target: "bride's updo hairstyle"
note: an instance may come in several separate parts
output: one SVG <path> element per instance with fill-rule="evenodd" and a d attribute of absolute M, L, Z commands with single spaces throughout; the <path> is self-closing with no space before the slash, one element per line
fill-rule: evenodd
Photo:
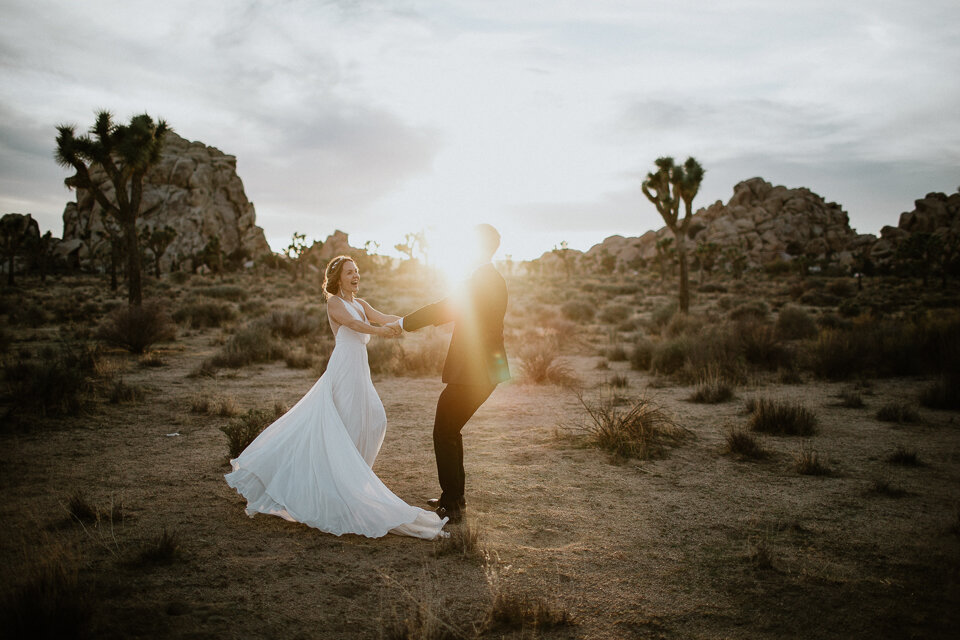
<path fill-rule="evenodd" d="M 327 299 L 340 293 L 340 282 L 343 269 L 347 262 L 354 262 L 350 256 L 340 255 L 332 259 L 328 264 L 325 271 L 323 286 L 324 295 Z"/>

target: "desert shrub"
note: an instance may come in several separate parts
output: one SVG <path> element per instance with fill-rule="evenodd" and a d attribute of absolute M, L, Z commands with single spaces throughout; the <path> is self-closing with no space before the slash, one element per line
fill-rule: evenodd
<path fill-rule="evenodd" d="M 729 312 L 728 316 L 731 320 L 738 321 L 746 321 L 750 320 L 761 321 L 766 320 L 770 310 L 766 302 L 759 300 L 753 300 L 751 301 L 742 303 Z"/>
<path fill-rule="evenodd" d="M 641 398 L 632 403 L 625 409 L 617 408 L 615 398 L 601 398 L 593 408 L 578 393 L 578 398 L 588 414 L 589 420 L 584 428 L 593 443 L 598 447 L 608 451 L 619 457 L 627 458 L 650 459 L 664 456 L 668 447 L 678 445 L 688 437 L 689 433 L 680 427 L 658 406 L 646 398 Z"/>
<path fill-rule="evenodd" d="M 777 259 L 763 264 L 762 268 L 765 273 L 772 276 L 784 275 L 793 271 L 794 267 L 791 262 L 781 259 Z"/>
<path fill-rule="evenodd" d="M 642 336 L 635 342 L 630 354 L 630 362 L 632 369 L 645 371 L 650 369 L 652 362 L 654 350 L 654 344 L 649 338 Z"/>
<path fill-rule="evenodd" d="M 604 354 L 609 361 L 614 362 L 622 362 L 628 360 L 628 355 L 625 348 L 620 344 L 616 344 L 605 350 Z"/>
<path fill-rule="evenodd" d="M 152 351 L 145 354 L 139 358 L 138 363 L 140 367 L 149 368 L 154 368 L 164 366 L 166 363 L 161 354 L 155 351 Z"/>
<path fill-rule="evenodd" d="M 399 359 L 393 371 L 396 375 L 418 377 L 439 375 L 442 370 L 448 348 L 448 342 L 442 335 L 436 335 L 411 344 L 406 341 L 400 343 Z"/>
<path fill-rule="evenodd" d="M 233 285 L 218 285 L 214 286 L 205 286 L 194 288 L 193 292 L 205 297 L 215 298 L 227 300 L 235 302 L 241 302 L 247 299 L 248 295 L 247 289 L 241 286 Z"/>
<path fill-rule="evenodd" d="M 813 289 L 807 291 L 800 296 L 799 302 L 807 306 L 828 307 L 836 306 L 841 301 L 839 297 L 818 289 Z"/>
<path fill-rule="evenodd" d="M 832 281 L 826 288 L 827 292 L 834 296 L 841 298 L 848 298 L 856 294 L 856 285 L 853 280 L 844 278 L 839 278 Z"/>
<path fill-rule="evenodd" d="M 573 386 L 577 381 L 568 363 L 562 360 L 558 360 L 559 352 L 555 344 L 550 341 L 540 341 L 525 345 L 519 352 L 520 363 L 519 367 L 521 380 L 536 384 L 554 384 L 562 386 Z"/>
<path fill-rule="evenodd" d="M 837 310 L 840 315 L 845 318 L 852 318 L 861 315 L 862 309 L 860 305 L 854 300 L 843 300 L 838 306 Z"/>
<path fill-rule="evenodd" d="M 655 373 L 669 375 L 679 372 L 683 368 L 686 361 L 687 353 L 690 347 L 690 340 L 684 336 L 672 339 L 663 341 L 655 345 L 651 359 L 650 370 Z"/>
<path fill-rule="evenodd" d="M 143 387 L 136 385 L 132 385 L 125 383 L 121 378 L 114 381 L 110 386 L 108 390 L 107 397 L 110 403 L 114 404 L 140 401 L 144 398 L 145 394 Z"/>
<path fill-rule="evenodd" d="M 832 474 L 830 469 L 816 451 L 804 443 L 796 455 L 794 468 L 799 473 L 803 475 L 818 475 L 822 476 Z"/>
<path fill-rule="evenodd" d="M 727 293 L 727 287 L 717 283 L 706 283 L 698 287 L 698 292 L 703 293 Z"/>
<path fill-rule="evenodd" d="M 713 404 L 725 402 L 733 398 L 734 394 L 734 385 L 715 370 L 707 370 L 701 377 L 689 399 L 690 401 L 698 403 Z"/>
<path fill-rule="evenodd" d="M 176 335 L 176 330 L 169 315 L 158 301 L 146 301 L 140 306 L 123 306 L 112 311 L 97 330 L 97 337 L 107 343 L 124 348 L 134 353 L 142 353 L 155 343 L 173 340 Z"/>
<path fill-rule="evenodd" d="M 666 325 L 663 331 L 665 336 L 671 338 L 686 335 L 691 335 L 700 332 L 705 323 L 705 319 L 691 314 L 675 314 Z"/>
<path fill-rule="evenodd" d="M 924 465 L 923 464 L 916 451 L 907 449 L 901 445 L 898 445 L 894 452 L 887 456 L 886 461 L 889 463 L 904 466 L 911 466 L 915 467 Z"/>
<path fill-rule="evenodd" d="M 813 319 L 807 312 L 797 306 L 787 305 L 781 309 L 778 315 L 776 323 L 776 332 L 781 338 L 789 340 L 810 338 L 816 336 L 818 332 L 816 324 Z"/>
<path fill-rule="evenodd" d="M 164 526 L 159 533 L 143 542 L 136 556 L 134 563 L 138 565 L 157 565 L 170 564 L 182 557 L 182 544 L 176 531 L 169 530 Z"/>
<path fill-rule="evenodd" d="M 615 324 L 623 321 L 630 317 L 632 311 L 628 306 L 620 304 L 607 304 L 601 311 L 599 315 L 599 320 L 605 324 Z"/>
<path fill-rule="evenodd" d="M 527 630 L 546 630 L 573 624 L 573 618 L 566 609 L 549 603 L 546 599 L 541 596 L 525 593 L 506 592 L 499 589 L 493 596 L 488 616 L 488 627 L 494 628 L 498 627 Z"/>
<path fill-rule="evenodd" d="M 481 529 L 475 518 L 467 516 L 456 526 L 449 528 L 449 537 L 439 539 L 435 542 L 434 553 L 438 556 L 455 556 L 466 560 L 477 561 L 482 561 L 486 555 L 486 550 Z"/>
<path fill-rule="evenodd" d="M 240 410 L 239 406 L 236 400 L 233 396 L 224 396 L 216 399 L 212 404 L 211 409 L 211 413 L 220 417 L 233 417 L 239 414 Z"/>
<path fill-rule="evenodd" d="M 238 457 L 256 438 L 261 432 L 275 420 L 276 416 L 267 410 L 250 409 L 239 417 L 228 424 L 220 427 L 221 431 L 227 436 L 229 455 L 231 459 Z"/>
<path fill-rule="evenodd" d="M 320 326 L 319 320 L 301 310 L 284 310 L 274 311 L 259 320 L 268 328 L 273 335 L 283 339 L 290 339 L 299 338 L 316 332 Z"/>
<path fill-rule="evenodd" d="M 181 285 L 185 284 L 191 280 L 191 274 L 183 271 L 174 271 L 169 274 L 168 278 L 171 283 L 177 285 Z"/>
<path fill-rule="evenodd" d="M 563 318 L 548 316 L 542 323 L 546 335 L 555 342 L 559 349 L 563 349 L 570 341 L 579 340 L 582 336 L 581 329 L 579 325 Z"/>
<path fill-rule="evenodd" d="M 613 388 L 625 388 L 629 387 L 629 379 L 626 375 L 618 374 L 614 374 L 608 379 L 607 379 L 606 383 Z"/>
<path fill-rule="evenodd" d="M 201 301 L 188 304 L 176 310 L 173 315 L 173 319 L 180 324 L 188 324 L 192 328 L 220 327 L 225 322 L 232 321 L 236 316 L 236 312 L 232 304 L 214 301 Z"/>
<path fill-rule="evenodd" d="M 309 369 L 315 364 L 315 358 L 304 350 L 299 349 L 288 351 L 284 359 L 286 366 L 293 369 Z"/>
<path fill-rule="evenodd" d="M 877 411 L 875 416 L 878 420 L 886 422 L 903 423 L 916 423 L 920 421 L 920 416 L 916 408 L 911 404 L 903 401 L 895 400 L 884 403 Z"/>
<path fill-rule="evenodd" d="M 725 439 L 726 443 L 725 450 L 726 453 L 749 459 L 758 460 L 766 458 L 770 455 L 769 451 L 765 449 L 757 437 L 752 432 L 737 428 L 733 428 L 727 431 Z"/>
<path fill-rule="evenodd" d="M 825 330 L 820 333 L 817 340 L 809 345 L 805 354 L 809 368 L 819 377 L 831 380 L 840 380 L 845 379 L 865 370 L 871 353 L 870 346 L 864 334 L 857 332 L 830 330 Z"/>
<path fill-rule="evenodd" d="M 817 319 L 818 328 L 832 330 L 848 330 L 852 328 L 853 324 L 851 320 L 843 318 L 837 314 L 832 312 L 827 312 L 821 314 Z"/>
<path fill-rule="evenodd" d="M 748 363 L 762 367 L 769 370 L 792 367 L 794 363 L 793 353 L 779 341 L 776 331 L 772 325 L 754 320 L 743 320 L 733 323 L 733 330 L 739 343 L 741 352 Z"/>
<path fill-rule="evenodd" d="M 79 579 L 80 559 L 75 552 L 60 544 L 50 544 L 34 557 L 30 557 L 13 573 L 16 577 L 12 584 L 4 585 L 4 592 L 0 597 L 0 625 L 6 638 L 40 638 L 61 639 L 93 637 L 92 624 L 94 605 L 88 587 L 82 584 Z"/>
<path fill-rule="evenodd" d="M 901 497 L 905 496 L 909 493 L 901 487 L 893 485 L 888 479 L 875 479 L 868 492 L 870 493 L 890 497 Z"/>
<path fill-rule="evenodd" d="M 203 393 L 196 393 L 189 399 L 190 406 L 190 410 L 192 413 L 205 414 L 209 413 L 213 405 L 213 401 L 211 397 Z"/>
<path fill-rule="evenodd" d="M 652 312 L 650 320 L 652 326 L 659 330 L 666 326 L 673 317 L 678 312 L 678 303 L 675 301 L 671 301 L 658 307 Z"/>
<path fill-rule="evenodd" d="M 595 306 L 587 302 L 580 300 L 571 300 L 564 303 L 561 307 L 561 312 L 565 318 L 571 321 L 581 323 L 589 322 L 593 320 L 595 316 Z"/>
<path fill-rule="evenodd" d="M 221 350 L 209 360 L 210 364 L 215 367 L 225 367 L 238 368 L 252 364 L 270 362 L 284 357 L 285 350 L 272 335 L 268 327 L 256 323 L 243 329 L 231 337 Z"/>
<path fill-rule="evenodd" d="M 848 389 L 840 393 L 840 406 L 847 408 L 863 408 L 865 404 L 861 393 L 854 389 Z"/>
<path fill-rule="evenodd" d="M 951 373 L 940 378 L 926 386 L 919 395 L 919 400 L 922 406 L 933 409 L 952 410 L 960 410 L 960 374 Z"/>
<path fill-rule="evenodd" d="M 817 419 L 815 414 L 798 403 L 759 398 L 749 403 L 748 408 L 750 414 L 748 425 L 750 430 L 777 435 L 790 435 L 809 436 L 815 434 L 817 430 Z"/>
<path fill-rule="evenodd" d="M 29 301 L 13 305 L 7 310 L 7 321 L 10 325 L 15 326 L 19 325 L 34 328 L 44 325 L 50 320 L 50 315 L 38 304 Z"/>
<path fill-rule="evenodd" d="M 242 314 L 249 317 L 259 317 L 268 311 L 269 307 L 262 299 L 253 299 L 241 303 L 239 308 Z"/>
<path fill-rule="evenodd" d="M 91 380 L 96 377 L 101 354 L 98 349 L 89 345 L 71 345 L 64 342 L 59 349 L 46 354 L 35 360 L 20 360 L 5 366 L 3 370 L 4 387 L 13 412 L 21 418 L 26 414 L 45 416 L 72 415 L 79 411 L 85 398 L 85 393 L 91 389 Z"/>
<path fill-rule="evenodd" d="M 372 340 L 367 346 L 368 362 L 372 374 L 376 374 L 393 373 L 398 367 L 401 357 L 401 348 L 400 341 L 392 339 L 390 340 Z"/>

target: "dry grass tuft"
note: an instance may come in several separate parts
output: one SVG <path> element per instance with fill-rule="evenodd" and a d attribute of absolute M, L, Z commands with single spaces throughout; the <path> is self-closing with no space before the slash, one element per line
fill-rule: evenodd
<path fill-rule="evenodd" d="M 908 423 L 916 423 L 920 422 L 920 416 L 915 406 L 909 403 L 902 401 L 894 400 L 886 403 L 877 410 L 875 417 L 881 421 L 901 424 Z"/>
<path fill-rule="evenodd" d="M 852 389 L 842 391 L 840 395 L 840 406 L 846 408 L 863 408 L 865 405 L 862 395 L 858 390 Z"/>
<path fill-rule="evenodd" d="M 618 408 L 614 398 L 601 398 L 593 408 L 584 400 L 582 394 L 577 393 L 577 397 L 589 416 L 589 421 L 584 429 L 596 446 L 623 458 L 650 459 L 664 456 L 668 447 L 675 446 L 687 439 L 690 435 L 688 431 L 680 427 L 658 406 L 646 398 L 641 398 L 633 402 L 625 410 Z"/>
<path fill-rule="evenodd" d="M 520 361 L 519 368 L 521 380 L 535 384 L 552 384 L 570 387 L 575 386 L 578 381 L 570 365 L 559 357 L 558 349 L 552 341 L 541 341 L 522 348 L 519 355 Z"/>
<path fill-rule="evenodd" d="M 721 403 L 730 400 L 734 397 L 734 385 L 717 371 L 713 369 L 711 369 L 701 375 L 700 379 L 694 391 L 688 399 L 692 402 L 698 403 L 713 404 Z"/>
<path fill-rule="evenodd" d="M 901 487 L 893 485 L 887 479 L 875 479 L 867 493 L 890 497 L 902 497 L 908 495 L 908 492 Z"/>
<path fill-rule="evenodd" d="M 453 556 L 472 561 L 482 561 L 487 554 L 482 532 L 477 520 L 473 517 L 468 515 L 458 524 L 449 526 L 447 530 L 449 537 L 438 539 L 435 543 L 434 552 L 436 556 Z"/>
<path fill-rule="evenodd" d="M 826 464 L 816 451 L 810 447 L 807 443 L 803 443 L 795 458 L 795 470 L 802 475 L 813 475 L 822 476 L 831 475 L 832 471 Z"/>
<path fill-rule="evenodd" d="M 125 383 L 121 377 L 109 387 L 107 395 L 109 402 L 113 404 L 117 404 L 131 402 L 140 402 L 145 396 L 145 392 L 144 388 L 138 385 L 132 385 Z"/>
<path fill-rule="evenodd" d="M 919 467 L 924 464 L 916 451 L 910 450 L 899 444 L 894 452 L 887 456 L 886 460 L 888 463 L 902 466 Z"/>
<path fill-rule="evenodd" d="M 750 414 L 748 425 L 750 430 L 777 435 L 790 435 L 809 436 L 816 433 L 818 421 L 815 414 L 798 403 L 781 401 L 764 398 L 748 400 L 747 409 Z"/>
<path fill-rule="evenodd" d="M 760 460 L 769 457 L 770 453 L 753 433 L 739 428 L 731 428 L 726 435 L 726 442 L 725 453 L 739 456 L 743 458 L 754 460 Z"/>
<path fill-rule="evenodd" d="M 141 566 L 146 565 L 153 565 L 170 564 L 182 557 L 182 545 L 178 534 L 163 527 L 160 533 L 144 542 L 136 556 L 134 563 Z"/>

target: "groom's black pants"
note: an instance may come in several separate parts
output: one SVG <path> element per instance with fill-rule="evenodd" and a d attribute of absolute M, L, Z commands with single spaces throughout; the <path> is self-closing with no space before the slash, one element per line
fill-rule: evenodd
<path fill-rule="evenodd" d="M 464 507 L 465 476 L 463 464 L 463 449 L 461 431 L 467 422 L 494 390 L 495 385 L 487 386 L 448 384 L 442 392 L 438 401 L 433 435 L 439 480 L 442 491 L 439 505 L 451 510 Z"/>

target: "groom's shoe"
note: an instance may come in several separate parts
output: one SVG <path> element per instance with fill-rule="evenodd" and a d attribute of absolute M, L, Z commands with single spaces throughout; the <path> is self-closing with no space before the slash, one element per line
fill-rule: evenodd
<path fill-rule="evenodd" d="M 427 500 L 426 499 L 426 504 L 431 507 L 431 508 L 436 509 L 440 507 L 440 499 L 438 498 L 432 498 Z"/>
<path fill-rule="evenodd" d="M 460 508 L 453 508 L 439 507 L 436 509 L 436 513 L 441 519 L 447 517 L 450 523 L 454 524 L 462 522 L 464 509 Z"/>

